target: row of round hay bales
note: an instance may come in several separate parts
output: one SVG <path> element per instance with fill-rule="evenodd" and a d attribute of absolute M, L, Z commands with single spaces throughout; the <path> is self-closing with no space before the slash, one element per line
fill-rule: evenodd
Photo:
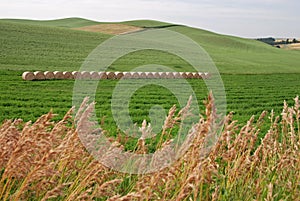
<path fill-rule="evenodd" d="M 24 72 L 22 76 L 23 80 L 41 80 L 64 79 L 83 79 L 83 80 L 87 79 L 91 80 L 110 79 L 122 79 L 120 78 L 129 79 L 185 79 L 206 79 L 210 77 L 210 73 L 190 72 L 99 72 L 91 71 L 93 72 L 81 71 L 83 72 L 75 71 L 71 72 L 65 71 L 66 72 L 56 71 L 53 72 L 49 71 L 41 72 L 40 70 L 35 72 Z"/>

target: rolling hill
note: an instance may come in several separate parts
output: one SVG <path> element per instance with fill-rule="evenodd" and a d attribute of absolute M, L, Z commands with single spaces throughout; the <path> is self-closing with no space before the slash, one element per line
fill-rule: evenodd
<path fill-rule="evenodd" d="M 99 22 L 94 21 L 81 18 L 63 18 L 65 19 L 49 20 L 36 20 L 18 19 L 1 19 L 2 22 L 10 22 L 23 24 L 34 25 L 46 26 L 57 27 L 73 28 L 86 26 L 99 24 Z"/>
<path fill-rule="evenodd" d="M 300 73 L 300 51 L 292 51 L 275 48 L 255 40 L 223 35 L 196 28 L 149 20 L 139 20 L 116 23 L 103 23 L 77 18 L 64 19 L 48 21 L 20 20 L 6 19 L 0 20 L 0 123 L 5 119 L 22 118 L 26 121 L 33 120 L 51 109 L 58 114 L 57 120 L 72 106 L 72 94 L 74 81 L 70 80 L 45 81 L 41 82 L 27 82 L 20 79 L 23 71 L 44 71 L 48 70 L 69 71 L 78 70 L 89 53 L 100 44 L 115 35 L 79 30 L 74 30 L 74 28 L 97 26 L 103 24 L 109 29 L 109 24 L 120 25 L 128 25 L 144 29 L 167 29 L 181 33 L 191 38 L 204 48 L 211 56 L 222 76 L 226 90 L 228 111 L 236 111 L 235 117 L 245 123 L 251 115 L 259 114 L 263 110 L 273 110 L 281 112 L 283 99 L 290 100 L 300 93 L 300 85 L 299 81 Z M 129 71 L 135 67 L 159 61 L 159 64 L 166 65 L 178 71 L 192 71 L 191 66 L 181 59 L 171 54 L 151 50 L 145 50 L 128 54 L 118 60 L 108 68 L 113 71 Z M 169 93 L 159 88 L 159 92 L 155 98 L 144 89 L 144 95 L 136 99 L 137 106 L 133 104 L 133 110 L 138 118 L 146 118 L 149 113 L 145 108 L 151 108 L 151 105 L 145 106 L 147 102 L 161 102 L 168 110 L 175 102 Z M 116 81 L 104 82 L 104 90 L 99 92 L 100 96 L 97 101 L 102 112 L 98 117 L 106 117 L 106 123 L 111 131 L 115 132 L 114 126 L 110 127 L 113 120 L 109 112 L 111 93 Z M 190 80 L 191 84 L 196 92 L 199 104 L 207 94 L 205 84 Z M 149 96 L 150 101 L 145 100 Z"/>
<path fill-rule="evenodd" d="M 0 41 L 0 69 L 10 66 L 17 69 L 40 70 L 46 70 L 54 67 L 58 70 L 76 70 L 87 55 L 99 44 L 113 35 L 98 33 L 92 33 L 68 29 L 91 26 L 102 24 L 97 22 L 79 18 L 64 19 L 48 21 L 18 20 L 14 20 L 10 19 L 0 20 L 0 32 L 1 36 Z M 147 28 L 164 28 L 181 33 L 191 38 L 204 48 L 210 55 L 221 73 L 231 74 L 282 73 L 296 73 L 300 72 L 300 55 L 299 51 L 288 51 L 271 47 L 263 43 L 254 40 L 222 35 L 203 30 L 180 25 L 173 25 L 169 23 L 147 20 L 138 20 L 112 24 L 123 24 Z M 146 60 L 153 58 L 153 52 L 149 52 L 145 58 L 145 54 L 135 54 L 136 59 L 124 59 L 113 66 L 115 70 L 128 70 L 132 67 L 140 64 L 135 62 L 142 56 L 147 64 Z M 172 67 L 178 65 L 178 58 L 176 62 L 166 63 Z M 182 63 L 182 71 L 189 67 Z"/>

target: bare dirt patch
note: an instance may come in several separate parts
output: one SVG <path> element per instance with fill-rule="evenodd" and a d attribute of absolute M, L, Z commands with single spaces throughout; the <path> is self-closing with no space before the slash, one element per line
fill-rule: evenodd
<path fill-rule="evenodd" d="M 85 26 L 86 27 L 73 28 L 76 30 L 80 30 L 92 32 L 98 32 L 108 34 L 116 35 L 128 33 L 142 30 L 144 29 L 139 27 L 127 25 L 121 24 L 97 24 L 99 25 Z"/>

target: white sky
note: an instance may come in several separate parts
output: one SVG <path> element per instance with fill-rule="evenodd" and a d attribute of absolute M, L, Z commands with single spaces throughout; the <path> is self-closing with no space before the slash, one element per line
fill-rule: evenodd
<path fill-rule="evenodd" d="M 100 0 L 12 0 L 0 0 L 0 18 L 51 19 L 70 17 L 80 17 L 100 21 L 122 21 L 140 19 L 150 19 L 176 23 L 182 24 L 205 29 L 220 33 L 246 37 L 267 37 L 265 36 L 300 38 L 300 28 L 299 24 L 300 16 L 300 0 L 186 0 L 182 1 L 178 0 Z"/>

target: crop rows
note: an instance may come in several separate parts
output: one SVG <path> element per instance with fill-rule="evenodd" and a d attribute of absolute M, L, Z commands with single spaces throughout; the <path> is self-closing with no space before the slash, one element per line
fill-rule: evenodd
<path fill-rule="evenodd" d="M 34 120 L 42 114 L 46 113 L 51 110 L 58 115 L 55 119 L 59 119 L 72 105 L 72 99 L 74 80 L 46 80 L 41 82 L 37 81 L 30 82 L 19 79 L 23 72 L 9 71 L 1 71 L 0 76 L 0 97 L 1 101 L 0 106 L 0 122 L 6 119 L 10 119 L 21 118 L 25 121 Z M 272 109 L 279 113 L 282 107 L 282 100 L 292 100 L 295 96 L 300 94 L 300 89 L 299 74 L 274 74 L 270 75 L 222 75 L 226 91 L 227 105 L 227 111 L 235 111 L 235 117 L 239 122 L 244 123 L 253 115 L 258 115 L 264 110 L 271 111 Z M 179 106 L 176 97 L 168 89 L 153 85 L 148 85 L 137 90 L 130 99 L 129 109 L 133 122 L 141 123 L 145 119 L 149 120 L 149 110 L 155 105 L 160 105 L 166 110 L 176 104 Z M 96 95 L 96 111 L 98 118 L 104 122 L 107 130 L 115 134 L 118 132 L 111 112 L 111 100 L 113 91 L 119 80 L 100 80 Z M 204 80 L 200 79 L 187 79 L 195 93 L 202 112 L 201 103 L 208 93 Z M 7 93 L 9 92 L 19 92 L 17 93 Z M 186 94 L 187 98 L 190 95 Z"/>

